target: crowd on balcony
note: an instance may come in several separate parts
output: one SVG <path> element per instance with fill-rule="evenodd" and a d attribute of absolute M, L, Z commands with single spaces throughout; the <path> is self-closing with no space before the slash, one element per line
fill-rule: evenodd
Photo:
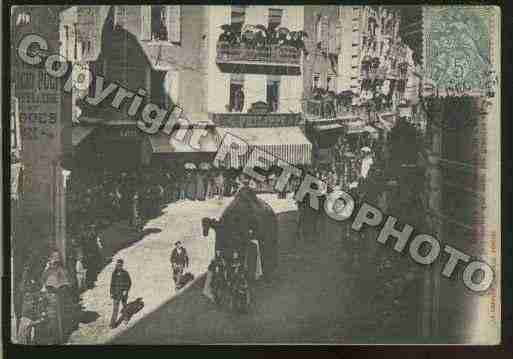
<path fill-rule="evenodd" d="M 282 47 L 291 47 L 303 51 L 307 55 L 304 39 L 309 36 L 303 31 L 291 31 L 283 26 L 276 29 L 273 27 L 267 27 L 263 25 L 245 25 L 242 27 L 229 24 L 221 25 L 223 31 L 218 39 L 218 45 L 227 44 L 231 47 L 242 47 L 254 49 L 266 49 L 273 46 Z"/>

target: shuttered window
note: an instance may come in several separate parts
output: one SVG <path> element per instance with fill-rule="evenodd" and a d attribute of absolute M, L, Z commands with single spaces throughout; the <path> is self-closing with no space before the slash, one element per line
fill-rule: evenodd
<path fill-rule="evenodd" d="M 327 17 L 323 17 L 321 21 L 321 47 L 323 51 L 327 51 L 329 46 L 329 24 L 328 19 Z"/>
<path fill-rule="evenodd" d="M 122 26 L 124 25 L 126 20 L 127 12 L 126 6 L 115 6 L 114 17 L 114 24 L 117 25 Z"/>
<path fill-rule="evenodd" d="M 174 5 L 172 6 L 167 6 L 167 15 L 168 27 L 169 41 L 177 44 L 181 43 L 181 5 Z"/>
<path fill-rule="evenodd" d="M 147 41 L 151 40 L 151 6 L 145 5 L 141 7 L 141 22 L 142 26 L 141 31 L 141 39 Z"/>
<path fill-rule="evenodd" d="M 337 49 L 337 31 L 336 27 L 332 24 L 333 25 L 329 27 L 328 44 L 328 52 L 331 54 L 335 54 L 338 52 Z"/>
<path fill-rule="evenodd" d="M 271 8 L 270 10 L 269 8 L 268 21 L 269 29 L 275 29 L 281 26 L 283 14 L 283 10 L 281 9 L 277 9 Z"/>

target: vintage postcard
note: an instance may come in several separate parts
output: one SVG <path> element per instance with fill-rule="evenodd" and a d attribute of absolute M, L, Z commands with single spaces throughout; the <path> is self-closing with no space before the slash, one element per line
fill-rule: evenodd
<path fill-rule="evenodd" d="M 13 5 L 3 10 L 10 11 L 10 76 L 4 77 L 10 96 L 10 181 L 10 254 L 10 311 L 3 318 L 11 328 L 11 342 L 20 345 L 319 344 L 499 344 L 501 339 L 500 126 L 501 10 L 495 6 L 267 5 L 70 5 Z"/>

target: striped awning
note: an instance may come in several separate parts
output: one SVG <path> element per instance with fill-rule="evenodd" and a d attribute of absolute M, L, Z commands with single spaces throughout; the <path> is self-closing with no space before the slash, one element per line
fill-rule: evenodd
<path fill-rule="evenodd" d="M 268 160 L 272 162 L 277 158 L 285 161 L 291 164 L 300 165 L 310 164 L 312 159 L 312 145 L 303 133 L 299 127 L 276 127 L 274 128 L 217 128 L 220 141 L 227 134 L 240 138 L 250 146 L 250 150 L 243 154 L 243 149 L 231 146 L 225 159 L 218 165 L 222 167 L 233 168 L 240 168 L 249 163 L 256 162 L 251 157 L 252 148 L 257 148 L 262 150 L 269 154 Z M 220 143 L 220 152 L 222 149 L 223 144 Z"/>

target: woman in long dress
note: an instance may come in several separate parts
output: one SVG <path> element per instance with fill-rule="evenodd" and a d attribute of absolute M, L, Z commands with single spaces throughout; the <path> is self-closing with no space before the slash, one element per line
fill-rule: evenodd
<path fill-rule="evenodd" d="M 185 175 L 185 190 L 186 198 L 190 200 L 196 200 L 196 179 L 194 175 L 191 171 L 187 171 Z"/>
<path fill-rule="evenodd" d="M 196 199 L 202 201 L 204 201 L 206 197 L 206 181 L 207 181 L 205 172 L 202 170 L 198 170 L 196 176 Z"/>

